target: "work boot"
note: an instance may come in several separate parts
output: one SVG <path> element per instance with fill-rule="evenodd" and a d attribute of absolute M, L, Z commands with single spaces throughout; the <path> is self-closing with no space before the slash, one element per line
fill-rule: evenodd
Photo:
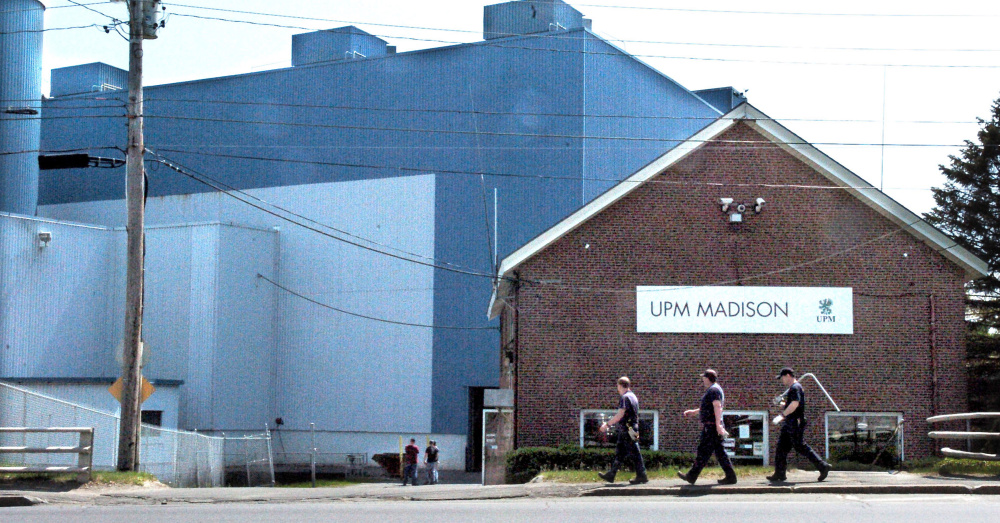
<path fill-rule="evenodd" d="M 826 479 L 831 468 L 829 464 L 825 462 L 821 462 L 818 467 L 819 471 L 818 481 L 821 482 Z"/>
<path fill-rule="evenodd" d="M 737 483 L 737 478 L 734 476 L 730 477 L 726 477 L 718 480 L 718 484 L 723 485 L 732 485 Z"/>
<path fill-rule="evenodd" d="M 634 485 L 637 484 L 643 484 L 648 483 L 648 479 L 646 475 L 637 475 L 636 477 L 630 480 L 629 479 L 629 483 Z"/>
<path fill-rule="evenodd" d="M 678 477 L 686 482 L 693 485 L 695 482 L 697 478 L 693 478 L 687 474 L 678 471 L 677 474 Z"/>
<path fill-rule="evenodd" d="M 609 483 L 614 483 L 616 474 L 616 472 L 612 471 L 602 473 L 598 473 L 599 478 Z"/>
<path fill-rule="evenodd" d="M 783 475 L 780 475 L 776 473 L 773 474 L 765 477 L 767 480 L 773 483 L 780 482 L 785 482 L 786 480 L 786 476 L 782 474 Z"/>

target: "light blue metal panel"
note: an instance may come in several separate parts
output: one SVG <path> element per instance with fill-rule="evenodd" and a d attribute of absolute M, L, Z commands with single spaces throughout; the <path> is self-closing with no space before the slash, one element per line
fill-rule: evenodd
<path fill-rule="evenodd" d="M 127 89 L 127 81 L 128 71 L 104 63 L 97 62 L 88 64 L 51 69 L 50 96 L 56 97 L 74 94 L 122 90 Z"/>
<path fill-rule="evenodd" d="M 485 6 L 484 11 L 484 39 L 488 40 L 510 36 L 545 32 L 558 29 L 569 30 L 582 28 L 585 24 L 581 13 L 569 5 L 559 0 L 532 1 L 528 0 L 518 0 L 510 2 Z"/>
<path fill-rule="evenodd" d="M 43 5 L 35 0 L 3 0 L 0 4 L 0 211 L 34 216 L 38 193 L 38 174 L 37 153 L 40 129 L 42 54 Z"/>
<path fill-rule="evenodd" d="M 587 137 L 584 161 L 585 188 L 581 203 L 589 201 L 614 185 L 622 178 L 640 169 L 716 119 L 721 113 L 673 80 L 588 32 L 585 71 L 586 88 L 583 92 L 582 112 L 590 116 L 584 119 L 584 133 Z"/>
<path fill-rule="evenodd" d="M 721 87 L 719 88 L 706 89 L 694 91 L 694 93 L 710 104 L 722 113 L 727 113 L 741 103 L 746 102 L 746 97 L 732 87 Z"/>
<path fill-rule="evenodd" d="M 184 226 L 158 227 L 147 218 L 144 296 L 143 337 L 149 349 L 148 359 L 142 373 L 150 379 L 187 379 L 189 362 L 192 323 L 199 320 L 191 318 L 193 293 L 200 293 L 202 289 L 192 286 L 192 227 Z M 183 387 L 186 392 L 195 386 L 189 383 Z"/>
<path fill-rule="evenodd" d="M 274 372 L 276 289 L 257 277 L 257 273 L 270 274 L 273 270 L 277 253 L 276 231 L 266 231 L 227 225 L 220 228 L 220 255 L 217 328 L 213 378 L 214 402 L 214 430 L 248 429 L 261 428 L 273 419 L 271 398 L 272 376 Z"/>
<path fill-rule="evenodd" d="M 361 57 L 372 58 L 387 55 L 387 42 L 351 25 L 339 28 L 294 35 L 292 41 L 292 65 L 297 66 L 353 58 L 359 58 L 353 53 L 360 53 Z"/>
<path fill-rule="evenodd" d="M 179 424 L 186 429 L 214 426 L 214 389 L 215 353 L 218 315 L 219 225 L 204 225 L 190 227 L 190 288 L 189 292 L 187 345 L 188 349 L 188 365 L 182 395 Z"/>
<path fill-rule="evenodd" d="M 0 214 L 0 377 L 113 377 L 119 375 L 113 352 L 120 337 L 124 299 L 119 300 L 124 281 L 123 269 L 118 252 L 124 245 L 124 235 L 121 231 Z M 48 232 L 52 239 L 43 248 L 39 242 L 39 232 Z"/>

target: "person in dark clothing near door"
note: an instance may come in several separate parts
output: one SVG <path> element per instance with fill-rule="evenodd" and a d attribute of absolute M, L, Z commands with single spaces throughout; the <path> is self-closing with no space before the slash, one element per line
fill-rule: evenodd
<path fill-rule="evenodd" d="M 775 472 L 766 478 L 772 482 L 782 482 L 786 480 L 787 455 L 793 448 L 801 455 L 805 456 L 816 468 L 819 472 L 818 481 L 825 481 L 831 466 L 822 460 L 812 448 L 804 442 L 803 435 L 807 422 L 804 415 L 805 411 L 804 391 L 791 368 L 784 367 L 777 376 L 788 389 L 785 395 L 784 409 L 774 420 L 775 424 L 782 424 L 775 454 Z"/>
<path fill-rule="evenodd" d="M 725 474 L 725 478 L 717 480 L 719 484 L 728 485 L 737 483 L 737 478 L 730 459 L 723 446 L 723 439 L 729 435 L 724 427 L 722 415 L 724 404 L 724 393 L 721 387 L 717 382 L 717 372 L 711 369 L 706 369 L 701 376 L 702 385 L 707 389 L 701 400 L 700 408 L 683 411 L 683 417 L 688 417 L 698 415 L 702 426 L 695 462 L 687 473 L 677 472 L 678 477 L 690 484 L 694 484 L 710 457 L 714 453 Z"/>
<path fill-rule="evenodd" d="M 438 483 L 438 467 L 439 451 L 435 440 L 429 440 L 429 446 L 426 448 L 424 461 L 425 461 L 427 477 L 427 484 L 433 485 Z"/>
<path fill-rule="evenodd" d="M 639 404 L 636 395 L 630 390 L 631 386 L 629 378 L 623 376 L 617 380 L 617 388 L 620 398 L 617 413 L 609 420 L 600 426 L 599 431 L 605 433 L 611 426 L 615 426 L 617 438 L 616 454 L 610 469 L 606 472 L 598 474 L 600 478 L 612 484 L 618 470 L 626 460 L 631 460 L 635 466 L 636 476 L 628 482 L 632 484 L 642 484 L 648 482 L 642 456 L 640 452 L 638 440 L 638 420 Z"/>
<path fill-rule="evenodd" d="M 402 486 L 406 486 L 408 481 L 409 480 L 413 486 L 416 486 L 418 477 L 417 473 L 418 463 L 419 447 L 416 446 L 414 438 L 411 438 L 409 444 L 405 448 L 404 462 L 405 466 Z"/>

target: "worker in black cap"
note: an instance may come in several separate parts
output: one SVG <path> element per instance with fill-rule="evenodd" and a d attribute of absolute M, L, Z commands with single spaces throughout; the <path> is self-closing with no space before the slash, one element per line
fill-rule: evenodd
<path fill-rule="evenodd" d="M 616 453 L 610 469 L 604 473 L 598 473 L 599 478 L 613 484 L 618 469 L 627 461 L 631 461 L 634 465 L 636 474 L 628 483 L 635 484 L 649 483 L 639 445 L 639 426 L 638 421 L 639 405 L 637 397 L 631 390 L 631 383 L 628 377 L 622 376 L 617 381 L 617 388 L 620 398 L 617 412 L 612 418 L 599 427 L 599 432 L 604 433 L 614 426 L 617 437 Z"/>
<path fill-rule="evenodd" d="M 805 410 L 804 390 L 796 378 L 793 369 L 786 367 L 781 369 L 777 377 L 788 389 L 785 394 L 782 412 L 774 420 L 775 425 L 781 423 L 781 429 L 775 455 L 775 472 L 766 478 L 772 482 L 782 482 L 786 480 L 787 455 L 793 448 L 801 455 L 805 456 L 816 468 L 819 472 L 818 481 L 823 481 L 827 476 L 830 470 L 830 465 L 822 460 L 812 448 L 804 442 L 803 435 L 807 422 L 804 416 Z"/>
<path fill-rule="evenodd" d="M 717 372 L 711 369 L 706 369 L 701 375 L 702 385 L 707 389 L 701 400 L 700 408 L 683 411 L 683 416 L 687 417 L 698 415 L 702 426 L 695 462 L 688 473 L 677 472 L 678 477 L 691 484 L 695 483 L 702 469 L 707 463 L 710 456 L 714 453 L 725 474 L 725 478 L 717 480 L 719 484 L 727 485 L 737 483 L 736 475 L 729 457 L 723 446 L 723 439 L 729 436 L 724 427 L 722 416 L 724 401 L 724 393 L 721 387 L 717 382 Z"/>

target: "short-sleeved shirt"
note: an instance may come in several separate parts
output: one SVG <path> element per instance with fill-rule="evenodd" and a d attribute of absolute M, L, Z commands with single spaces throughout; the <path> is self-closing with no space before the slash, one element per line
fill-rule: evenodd
<path fill-rule="evenodd" d="M 702 398 L 700 408 L 700 420 L 703 424 L 712 425 L 716 424 L 714 405 L 714 401 L 718 400 L 724 406 L 724 393 L 720 385 L 715 383 L 708 388 Z"/>
<path fill-rule="evenodd" d="M 804 391 L 800 383 L 796 382 L 789 387 L 788 394 L 786 398 L 786 405 L 787 405 L 794 401 L 798 401 L 799 403 L 795 411 L 786 416 L 786 419 L 804 418 L 805 408 Z"/>
<path fill-rule="evenodd" d="M 439 449 L 435 446 L 430 446 L 426 448 L 426 459 L 428 463 L 434 463 L 438 461 L 438 457 Z"/>
<path fill-rule="evenodd" d="M 404 448 L 405 454 L 405 464 L 417 464 L 418 460 L 419 448 L 413 444 L 409 444 Z"/>
<path fill-rule="evenodd" d="M 617 424 L 621 430 L 626 431 L 629 426 L 637 430 L 638 414 L 639 406 L 638 399 L 632 391 L 627 391 L 620 399 L 618 409 L 624 409 L 625 414 Z"/>

